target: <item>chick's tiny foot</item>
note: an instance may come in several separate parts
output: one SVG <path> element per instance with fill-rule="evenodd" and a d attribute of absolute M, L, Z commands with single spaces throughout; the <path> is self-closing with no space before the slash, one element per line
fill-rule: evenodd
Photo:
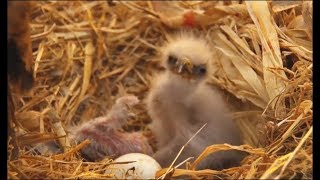
<path fill-rule="evenodd" d="M 139 100 L 136 96 L 132 95 L 127 95 L 122 97 L 121 97 L 116 100 L 116 104 L 126 105 L 131 106 L 135 105 L 139 103 Z"/>

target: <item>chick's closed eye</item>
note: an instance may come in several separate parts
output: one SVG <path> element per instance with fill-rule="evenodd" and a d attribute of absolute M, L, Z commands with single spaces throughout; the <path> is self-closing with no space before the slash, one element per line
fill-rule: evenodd
<path fill-rule="evenodd" d="M 194 66 L 193 71 L 194 74 L 198 76 L 202 76 L 206 74 L 207 72 L 207 70 L 205 65 L 201 65 L 197 66 Z"/>
<path fill-rule="evenodd" d="M 168 60 L 167 60 L 169 65 L 171 65 L 171 66 L 176 64 L 177 60 L 178 59 L 174 56 L 172 55 L 169 55 Z"/>

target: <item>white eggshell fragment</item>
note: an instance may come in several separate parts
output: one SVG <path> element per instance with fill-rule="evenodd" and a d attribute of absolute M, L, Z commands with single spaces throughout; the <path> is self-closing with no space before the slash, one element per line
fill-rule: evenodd
<path fill-rule="evenodd" d="M 114 178 L 121 179 L 155 179 L 155 175 L 157 171 L 161 169 L 161 167 L 158 162 L 151 157 L 147 155 L 139 153 L 130 153 L 121 156 L 114 160 L 114 162 L 129 162 L 134 161 L 136 162 L 121 164 L 114 164 L 110 166 L 109 167 L 106 171 L 105 173 L 114 175 Z"/>

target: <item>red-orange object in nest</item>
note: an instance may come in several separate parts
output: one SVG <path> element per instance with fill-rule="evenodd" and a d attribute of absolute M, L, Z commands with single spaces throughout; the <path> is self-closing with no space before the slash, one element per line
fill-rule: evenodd
<path fill-rule="evenodd" d="M 195 18 L 195 13 L 193 11 L 190 11 L 186 12 L 183 16 L 184 18 L 183 25 L 189 27 L 194 28 L 197 24 Z"/>

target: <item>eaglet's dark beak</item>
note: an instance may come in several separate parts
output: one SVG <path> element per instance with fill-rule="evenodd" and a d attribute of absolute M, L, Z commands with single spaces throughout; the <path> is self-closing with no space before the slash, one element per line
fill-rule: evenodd
<path fill-rule="evenodd" d="M 190 59 L 186 58 L 182 58 L 178 60 L 176 64 L 177 70 L 177 71 L 179 74 L 183 73 L 181 74 L 186 73 L 190 74 L 192 73 L 193 65 Z"/>

